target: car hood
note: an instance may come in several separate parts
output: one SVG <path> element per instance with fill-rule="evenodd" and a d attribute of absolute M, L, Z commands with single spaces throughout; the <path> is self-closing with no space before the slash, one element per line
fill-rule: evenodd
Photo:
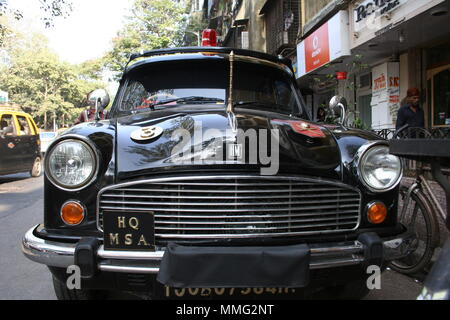
<path fill-rule="evenodd" d="M 210 170 L 215 172 L 246 171 L 254 171 L 264 175 L 281 174 L 285 173 L 303 175 L 307 175 L 337 179 L 341 178 L 341 156 L 336 140 L 328 129 L 314 123 L 279 114 L 250 110 L 238 110 L 233 114 L 228 113 L 223 109 L 210 109 L 204 107 L 199 111 L 177 112 L 177 110 L 148 112 L 117 118 L 116 142 L 116 160 L 117 178 L 122 181 L 133 177 L 181 171 L 195 171 L 202 174 Z M 143 130 L 147 130 L 148 135 L 142 134 Z"/>

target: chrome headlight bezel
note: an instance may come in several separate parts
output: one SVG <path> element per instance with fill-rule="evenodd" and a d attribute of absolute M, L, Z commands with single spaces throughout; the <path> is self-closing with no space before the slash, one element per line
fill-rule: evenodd
<path fill-rule="evenodd" d="M 82 136 L 74 135 L 70 135 L 61 137 L 61 139 L 54 141 L 49 147 L 45 157 L 45 175 L 52 184 L 59 189 L 72 192 L 81 190 L 87 187 L 93 183 L 97 179 L 99 168 L 99 154 L 96 148 L 90 140 Z M 65 185 L 59 182 L 52 175 L 49 164 L 52 153 L 58 145 L 68 142 L 74 142 L 82 144 L 88 150 L 91 155 L 93 159 L 94 164 L 93 169 L 88 177 L 83 182 L 76 185 Z"/>
<path fill-rule="evenodd" d="M 396 178 L 394 183 L 389 186 L 385 188 L 377 188 L 371 185 L 364 178 L 361 167 L 364 162 L 364 158 L 368 155 L 368 152 L 374 148 L 382 147 L 389 148 L 388 142 L 384 141 L 374 141 L 376 142 L 371 142 L 364 145 L 360 147 L 355 157 L 355 164 L 359 181 L 370 191 L 374 193 L 381 193 L 389 191 L 395 189 L 399 184 L 403 176 L 403 165 L 399 157 L 392 155 L 390 155 L 399 159 L 400 171 L 397 178 Z"/>

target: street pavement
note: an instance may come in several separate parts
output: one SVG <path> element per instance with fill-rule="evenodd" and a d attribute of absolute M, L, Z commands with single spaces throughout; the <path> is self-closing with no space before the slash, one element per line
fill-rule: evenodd
<path fill-rule="evenodd" d="M 50 273 L 46 267 L 28 260 L 21 252 L 21 240 L 26 231 L 33 226 L 43 222 L 43 177 L 31 178 L 28 173 L 0 177 L 0 296 L 0 300 L 52 300 L 56 299 L 53 289 Z M 366 296 L 364 300 L 415 300 L 422 288 L 422 284 L 413 279 L 390 270 L 386 270 L 381 277 L 381 290 L 373 290 Z"/>
<path fill-rule="evenodd" d="M 51 277 L 49 272 L 46 266 L 31 262 L 21 253 L 21 240 L 26 231 L 32 226 L 42 222 L 43 216 L 43 177 L 35 178 L 30 178 L 29 173 L 19 174 L 0 177 L 0 288 L 0 299 L 29 300 L 56 299 L 52 286 Z"/>

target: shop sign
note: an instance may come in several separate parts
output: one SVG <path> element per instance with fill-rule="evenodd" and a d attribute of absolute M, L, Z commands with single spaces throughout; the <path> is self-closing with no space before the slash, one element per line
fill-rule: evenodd
<path fill-rule="evenodd" d="M 386 78 L 384 73 L 383 73 L 378 76 L 378 77 L 373 80 L 373 92 L 375 93 L 386 88 Z"/>
<path fill-rule="evenodd" d="M 398 8 L 409 0 L 366 0 L 356 7 L 355 12 L 354 19 L 355 17 L 355 23 L 359 23 L 362 22 L 372 15 L 381 16 L 386 14 Z"/>
<path fill-rule="evenodd" d="M 299 43 L 297 47 L 298 67 L 297 77 L 299 78 L 306 74 L 323 66 L 334 60 L 347 55 L 350 55 L 349 40 L 348 35 L 349 30 L 348 21 L 348 11 L 340 11 L 333 17 L 315 31 L 303 41 Z"/>
<path fill-rule="evenodd" d="M 385 33 L 431 8 L 445 1 L 446 0 L 365 0 L 353 1 L 351 6 L 349 6 L 349 12 L 351 24 L 351 49 L 355 48 L 376 37 Z"/>
<path fill-rule="evenodd" d="M 322 66 L 330 61 L 329 42 L 328 23 L 326 23 L 316 31 L 309 37 L 305 41 L 304 50 L 305 48 L 305 55 L 306 71 L 307 73 L 321 66 Z"/>
<path fill-rule="evenodd" d="M 372 99 L 371 103 L 372 109 L 372 127 L 378 129 L 390 128 L 396 125 L 395 124 L 398 109 L 400 105 L 400 89 L 399 62 L 390 62 L 377 66 L 372 69 L 373 78 L 372 89 Z"/>

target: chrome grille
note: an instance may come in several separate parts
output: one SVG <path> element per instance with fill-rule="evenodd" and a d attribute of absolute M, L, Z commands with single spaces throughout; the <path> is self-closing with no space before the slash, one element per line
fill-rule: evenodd
<path fill-rule="evenodd" d="M 157 179 L 121 184 L 106 188 L 99 193 L 98 204 L 98 228 L 102 230 L 103 212 L 110 210 L 118 211 L 153 211 L 155 216 L 155 236 L 157 244 L 173 240 L 273 237 L 303 235 L 349 231 L 357 228 L 360 220 L 360 195 L 359 191 L 341 183 L 308 178 L 270 176 L 220 176 L 210 177 L 197 176 L 192 177 Z"/>

